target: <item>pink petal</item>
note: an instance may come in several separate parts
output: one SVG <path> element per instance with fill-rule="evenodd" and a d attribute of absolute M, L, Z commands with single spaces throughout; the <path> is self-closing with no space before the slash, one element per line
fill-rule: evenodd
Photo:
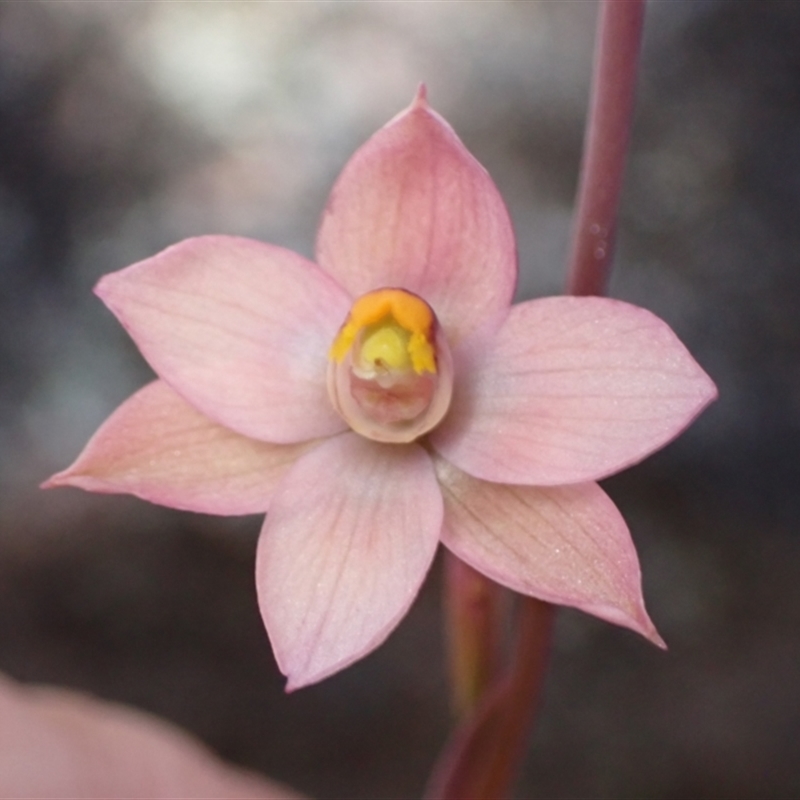
<path fill-rule="evenodd" d="M 552 297 L 515 305 L 496 335 L 456 354 L 457 381 L 450 412 L 431 438 L 435 447 L 449 460 L 472 475 L 489 481 L 541 485 L 553 485 L 599 479 L 636 463 L 677 436 L 716 395 L 716 387 L 665 323 L 646 310 L 619 301 L 593 297 Z"/>
<path fill-rule="evenodd" d="M 297 462 L 277 489 L 259 541 L 256 568 L 259 603 L 279 667 L 288 677 L 287 690 L 314 683 L 358 660 L 381 644 L 404 616 L 416 596 L 434 556 L 442 524 L 442 500 L 430 458 L 418 444 L 386 445 L 349 433 L 329 439 Z"/>
<path fill-rule="evenodd" d="M 545 488 L 502 485 L 477 480 L 437 457 L 435 464 L 444 495 L 445 517 L 442 541 L 457 556 L 492 579 L 516 591 L 553 603 L 576 607 L 588 613 L 638 632 L 660 646 L 664 646 L 644 607 L 638 558 L 626 524 L 610 499 L 595 483 Z"/>
<path fill-rule="evenodd" d="M 260 798 L 264 800 L 300 800 L 300 795 L 248 772 L 225 765 L 192 738 L 175 727 L 147 714 L 65 690 L 42 687 L 25 687 L 0 676 L 0 798 L 135 798 Z"/>
<path fill-rule="evenodd" d="M 350 299 L 326 274 L 300 256 L 282 248 L 247 239 L 222 236 L 208 236 L 184 241 L 153 257 L 102 278 L 95 290 L 131 335 L 154 370 L 196 408 L 219 423 L 248 436 L 273 442 L 290 443 L 342 431 L 345 425 L 332 408 L 326 395 L 327 352 L 350 307 Z"/>
<path fill-rule="evenodd" d="M 98 430 L 72 465 L 48 480 L 43 487 L 72 486 L 95 492 L 132 494 L 152 502 L 176 508 L 223 515 L 255 513 L 266 511 L 272 491 L 289 466 L 303 453 L 315 445 L 315 441 L 292 445 L 275 445 L 247 438 L 216 424 L 194 409 L 163 381 L 155 381 L 142 389 L 122 404 Z"/>
<path fill-rule="evenodd" d="M 382 287 L 400 287 L 418 294 L 432 306 L 452 344 L 510 305 L 517 274 L 514 236 L 506 208 L 488 173 L 465 148 L 450 126 L 428 106 L 423 88 L 410 107 L 374 135 L 348 162 L 334 187 L 321 223 L 317 244 L 318 262 L 355 296 Z"/>

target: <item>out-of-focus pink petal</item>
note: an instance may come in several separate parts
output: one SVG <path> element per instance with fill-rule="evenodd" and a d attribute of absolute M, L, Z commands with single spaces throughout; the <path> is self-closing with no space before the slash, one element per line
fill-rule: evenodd
<path fill-rule="evenodd" d="M 423 88 L 410 107 L 374 135 L 347 163 L 334 187 L 322 220 L 317 243 L 318 262 L 355 296 L 383 287 L 398 287 L 416 293 L 432 306 L 451 342 L 455 342 L 510 305 L 517 276 L 515 241 L 505 205 L 487 172 L 466 149 L 450 126 L 427 105 Z"/>
<path fill-rule="evenodd" d="M 644 607 L 638 558 L 627 527 L 620 513 L 605 493 L 594 483 L 557 487 L 526 487 L 495 484 L 473 478 L 438 457 L 434 462 L 444 495 L 445 519 L 442 542 L 462 560 L 494 580 L 516 591 L 556 604 L 574 606 L 586 612 L 636 631 L 660 646 L 664 646 Z"/>
<path fill-rule="evenodd" d="M 540 485 L 554 485 L 599 479 L 636 463 L 678 435 L 716 395 L 716 387 L 665 323 L 644 309 L 611 299 L 591 297 L 552 297 L 515 305 L 497 333 L 456 354 L 457 382 L 449 415 L 431 437 L 433 444 L 448 460 L 476 477 L 498 482 Z"/>
<path fill-rule="evenodd" d="M 298 460 L 277 489 L 259 541 L 256 568 L 259 603 L 279 667 L 288 677 L 287 690 L 314 683 L 358 660 L 382 643 L 403 617 L 416 596 L 434 556 L 442 524 L 443 506 L 430 457 L 418 444 L 390 445 L 369 441 L 351 432 L 331 438 Z"/>
<path fill-rule="evenodd" d="M 155 381 L 139 391 L 120 406 L 98 430 L 72 465 L 48 480 L 43 487 L 72 486 L 95 492 L 128 493 L 165 506 L 221 515 L 244 514 L 266 511 L 273 489 L 296 458 L 318 443 L 314 441 L 291 445 L 276 445 L 244 437 L 210 420 L 192 407 L 163 381 Z"/>
<path fill-rule="evenodd" d="M 96 292 L 124 325 L 156 373 L 206 416 L 242 434 L 271 442 L 290 443 L 338 432 L 346 427 L 327 400 L 326 379 L 328 349 L 350 308 L 351 299 L 319 267 L 290 251 L 252 240 L 225 236 L 209 236 L 186 240 L 153 257 L 100 279 Z"/>
<path fill-rule="evenodd" d="M 207 798 L 281 800 L 301 800 L 299 794 L 254 774 L 225 765 L 191 737 L 173 726 L 150 715 L 66 690 L 42 687 L 25 687 L 0 676 L 0 798 L 46 798 L 95 799 L 124 798 L 151 799 Z"/>

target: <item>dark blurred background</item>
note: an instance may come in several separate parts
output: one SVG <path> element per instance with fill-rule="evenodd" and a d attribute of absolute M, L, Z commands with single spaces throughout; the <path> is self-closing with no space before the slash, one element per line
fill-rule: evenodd
<path fill-rule="evenodd" d="M 519 235 L 522 298 L 560 292 L 587 96 L 596 5 L 592 2 L 184 3 L 24 2 L 0 3 L 0 669 L 22 680 L 53 682 L 148 709 L 191 729 L 223 756 L 278 777 L 319 798 L 410 798 L 418 796 L 449 726 L 440 639 L 439 564 L 406 622 L 375 655 L 322 684 L 285 696 L 256 607 L 252 573 L 259 518 L 220 519 L 159 509 L 133 499 L 37 489 L 38 482 L 69 463 L 105 416 L 150 375 L 133 345 L 90 291 L 97 278 L 189 235 L 214 232 L 250 235 L 312 255 L 316 223 L 331 183 L 354 148 L 410 101 L 418 81 L 494 177 L 508 203 Z M 641 556 L 648 608 L 671 650 L 664 654 L 632 634 L 572 611 L 561 611 L 544 705 L 518 794 L 520 798 L 738 799 L 800 797 L 800 46 L 800 2 L 760 0 L 664 0 L 649 3 L 638 106 L 612 294 L 650 308 L 669 322 L 720 386 L 721 398 L 684 437 L 642 465 L 604 484 L 629 521 Z"/>

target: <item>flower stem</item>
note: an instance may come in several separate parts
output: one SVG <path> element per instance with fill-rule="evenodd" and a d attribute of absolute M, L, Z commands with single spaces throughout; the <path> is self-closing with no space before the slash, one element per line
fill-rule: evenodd
<path fill-rule="evenodd" d="M 601 295 L 605 293 L 612 265 L 618 210 L 631 125 L 644 12 L 644 0 L 603 0 L 599 11 L 592 88 L 573 226 L 572 246 L 568 270 L 567 292 L 578 295 Z"/>
<path fill-rule="evenodd" d="M 510 592 L 484 576 L 447 551 L 445 555 L 445 606 L 453 708 L 458 717 L 464 718 L 473 711 L 486 690 L 497 678 L 501 664 L 503 613 L 507 608 Z"/>
<path fill-rule="evenodd" d="M 524 756 L 527 737 L 538 703 L 546 671 L 552 634 L 554 607 L 534 598 L 520 597 L 517 612 L 517 638 L 511 661 L 502 677 L 485 693 L 472 716 L 453 736 L 438 763 L 424 796 L 428 800 L 464 800 L 469 797 L 484 800 L 497 800 L 508 796 L 519 766 Z"/>
<path fill-rule="evenodd" d="M 446 583 L 448 615 L 451 631 L 451 664 L 457 708 L 474 710 L 457 729 L 436 766 L 425 796 L 429 800 L 462 800 L 467 797 L 488 800 L 508 797 L 521 761 L 542 688 L 551 644 L 554 606 L 531 597 L 519 597 L 512 655 L 505 671 L 499 673 L 494 666 L 502 621 L 498 608 L 496 589 L 490 580 L 462 565 L 450 564 Z M 572 247 L 568 269 L 567 292 L 576 295 L 604 295 L 611 269 L 619 203 L 630 131 L 644 12 L 644 0 L 601 0 L 598 18 L 593 79 L 573 229 Z"/>

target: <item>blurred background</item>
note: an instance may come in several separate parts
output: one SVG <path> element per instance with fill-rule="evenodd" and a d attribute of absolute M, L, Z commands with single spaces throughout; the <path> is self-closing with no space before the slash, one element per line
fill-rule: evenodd
<path fill-rule="evenodd" d="M 190 235 L 215 232 L 253 236 L 312 255 L 316 224 L 334 176 L 359 144 L 410 101 L 418 82 L 493 176 L 508 204 L 519 236 L 520 298 L 561 292 L 588 90 L 596 6 L 594 2 L 84 2 L 0 3 L 0 669 L 19 679 L 74 687 L 158 713 L 190 729 L 224 757 L 270 774 L 318 798 L 412 798 L 418 796 L 450 724 L 442 660 L 438 563 L 412 613 L 377 653 L 320 685 L 285 696 L 256 607 L 252 570 L 259 518 L 221 519 L 159 509 L 133 499 L 36 488 L 44 478 L 69 464 L 106 415 L 151 375 L 133 345 L 91 291 L 96 279 Z M 682 438 L 641 466 L 604 483 L 629 522 L 641 556 L 648 607 L 671 650 L 664 654 L 633 634 L 569 610 L 561 611 L 544 704 L 518 794 L 519 798 L 777 798 L 800 796 L 800 79 L 800 3 L 765 0 L 651 1 L 612 295 L 646 306 L 668 321 L 719 385 L 721 398 Z"/>

